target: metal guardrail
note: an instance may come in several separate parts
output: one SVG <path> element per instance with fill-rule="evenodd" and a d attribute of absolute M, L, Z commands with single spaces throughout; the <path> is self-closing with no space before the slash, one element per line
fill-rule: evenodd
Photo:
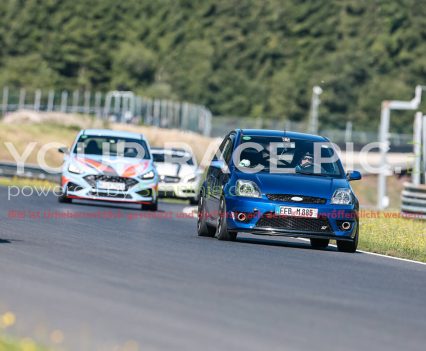
<path fill-rule="evenodd" d="M 416 185 L 412 183 L 404 183 L 404 189 L 401 195 L 401 212 L 403 216 L 412 218 L 413 217 L 417 218 L 426 219 L 426 185 Z"/>
<path fill-rule="evenodd" d="M 60 178 L 60 173 L 55 172 L 51 170 L 47 170 L 35 165 L 27 165 L 26 163 L 22 171 L 17 167 L 16 163 L 10 162 L 0 162 L 0 177 L 4 177 L 13 178 L 13 177 L 34 179 L 45 180 L 55 182 L 59 182 Z"/>

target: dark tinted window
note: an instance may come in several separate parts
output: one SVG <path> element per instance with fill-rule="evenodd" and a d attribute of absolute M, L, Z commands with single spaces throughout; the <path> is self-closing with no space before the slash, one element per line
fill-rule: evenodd
<path fill-rule="evenodd" d="M 73 153 L 88 155 L 111 156 L 115 156 L 135 158 L 138 157 L 142 159 L 150 159 L 150 154 L 146 142 L 143 140 L 104 136 L 98 136 L 82 135 L 79 139 L 73 151 Z"/>
<path fill-rule="evenodd" d="M 168 153 L 158 152 L 153 153 L 153 158 L 154 162 L 160 163 L 169 162 L 181 164 L 194 165 L 193 157 L 188 153 L 186 152 L 172 152 Z"/>
<path fill-rule="evenodd" d="M 230 163 L 229 162 L 231 159 L 232 155 L 233 147 L 235 136 L 233 133 L 228 139 L 225 145 L 225 147 L 223 151 L 223 158 L 226 163 Z"/>
<path fill-rule="evenodd" d="M 240 144 L 243 148 L 238 163 L 241 168 L 254 168 L 260 165 L 264 167 L 263 171 L 270 171 L 274 164 L 280 170 L 284 170 L 290 173 L 296 173 L 309 174 L 316 173 L 320 175 L 335 176 L 341 176 L 342 174 L 337 161 L 325 162 L 318 163 L 315 159 L 315 155 L 314 142 L 301 139 L 292 139 L 277 137 L 253 136 L 243 136 Z M 331 144 L 324 142 L 318 142 L 317 146 L 321 153 L 322 158 L 331 157 L 335 154 Z"/>

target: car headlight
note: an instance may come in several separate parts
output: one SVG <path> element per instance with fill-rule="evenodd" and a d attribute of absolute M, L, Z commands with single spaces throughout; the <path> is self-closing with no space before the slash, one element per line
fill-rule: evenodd
<path fill-rule="evenodd" d="M 149 171 L 146 173 L 140 176 L 139 177 L 144 180 L 152 179 L 156 176 L 155 175 L 154 171 L 150 170 L 152 171 Z"/>
<path fill-rule="evenodd" d="M 193 176 L 189 178 L 185 181 L 189 183 L 195 182 L 197 177 L 195 176 Z"/>
<path fill-rule="evenodd" d="M 237 180 L 236 187 L 236 195 L 238 196 L 251 197 L 260 198 L 261 194 L 259 188 L 255 182 L 247 180 Z"/>
<path fill-rule="evenodd" d="M 352 193 L 350 189 L 343 188 L 341 189 L 337 189 L 334 193 L 331 199 L 331 203 L 334 204 L 341 204 L 348 205 L 352 204 L 353 200 L 353 198 Z"/>
<path fill-rule="evenodd" d="M 77 174 L 81 174 L 85 172 L 80 168 L 80 167 L 73 163 L 70 163 L 68 169 L 69 172 L 72 173 Z"/>

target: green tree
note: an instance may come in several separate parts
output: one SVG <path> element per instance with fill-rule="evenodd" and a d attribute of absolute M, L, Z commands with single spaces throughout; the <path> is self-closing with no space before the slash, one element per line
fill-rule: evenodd
<path fill-rule="evenodd" d="M 3 68 L 0 72 L 0 86 L 21 87 L 32 89 L 36 89 L 42 87 L 46 89 L 55 87 L 56 83 L 60 80 L 59 74 L 49 67 L 48 63 L 41 58 L 38 54 L 30 54 L 23 56 L 19 56 L 11 58 L 7 58 L 3 63 Z"/>
<path fill-rule="evenodd" d="M 302 121 L 308 118 L 312 85 L 320 85 L 323 89 L 321 109 L 321 128 L 342 128 L 348 119 L 352 119 L 356 130 L 377 128 L 381 101 L 388 98 L 409 99 L 416 84 L 426 84 L 426 7 L 423 0 L 185 0 L 127 0 L 119 2 L 112 0 L 2 0 L 0 4 L 0 83 L 27 86 L 41 85 L 65 89 L 129 89 L 153 96 L 178 99 L 206 105 L 217 115 L 256 116 Z M 392 125 L 393 130 L 411 132 L 412 114 L 399 113 Z"/>
<path fill-rule="evenodd" d="M 133 90 L 142 85 L 148 85 L 153 83 L 155 79 L 156 65 L 157 59 L 152 50 L 146 48 L 143 44 L 139 43 L 135 44 L 124 42 L 116 51 L 112 56 L 112 71 L 111 88 L 121 90 Z"/>

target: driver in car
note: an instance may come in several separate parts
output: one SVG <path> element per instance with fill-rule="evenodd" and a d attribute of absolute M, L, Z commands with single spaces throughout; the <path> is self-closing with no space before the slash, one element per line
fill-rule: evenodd
<path fill-rule="evenodd" d="M 310 152 L 306 152 L 302 158 L 300 159 L 299 163 L 296 167 L 296 172 L 313 172 L 314 165 L 313 162 L 313 156 Z"/>

